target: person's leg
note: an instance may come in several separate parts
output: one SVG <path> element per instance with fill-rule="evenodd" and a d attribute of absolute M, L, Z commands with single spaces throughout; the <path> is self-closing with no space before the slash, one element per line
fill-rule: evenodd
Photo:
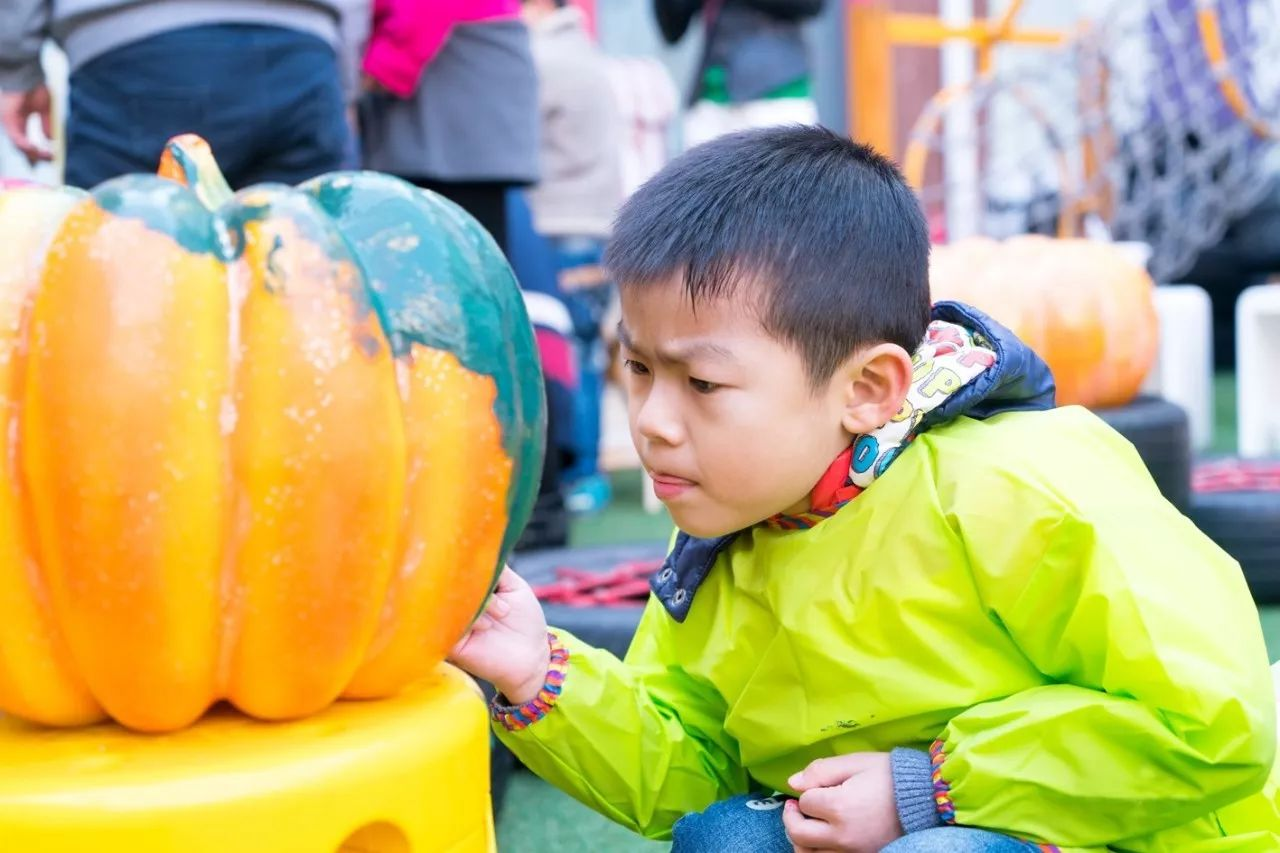
<path fill-rule="evenodd" d="M 944 827 L 909 834 L 883 848 L 883 853 L 1030 853 L 1043 849 L 1038 845 L 1012 838 L 1008 836 L 983 830 L 960 827 Z"/>
<path fill-rule="evenodd" d="M 601 324 L 611 292 L 602 267 L 604 246 L 602 240 L 585 237 L 561 237 L 554 241 L 560 285 L 573 322 L 573 332 L 580 370 L 580 390 L 575 402 L 575 465 L 565 473 L 574 490 L 570 495 L 570 508 L 576 511 L 595 511 L 608 501 L 608 485 L 598 475 L 601 405 L 605 359 L 601 337 Z"/>
<path fill-rule="evenodd" d="M 702 812 L 686 815 L 677 822 L 673 829 L 672 853 L 722 853 L 726 851 L 751 851 L 755 853 L 791 853 L 794 849 L 786 834 L 782 819 L 784 798 L 758 794 L 741 796 L 713 804 Z"/>
<path fill-rule="evenodd" d="M 337 55 L 331 45 L 313 35 L 281 27 L 237 27 L 246 48 L 240 62 L 253 73 L 246 86 L 235 94 L 242 98 L 251 91 L 258 108 L 246 127 L 219 126 L 219 134 L 247 133 L 252 140 L 250 158 L 242 164 L 231 182 L 235 188 L 268 181 L 293 185 L 326 173 L 349 167 L 353 151 L 353 131 L 347 116 Z M 234 116 L 237 105 L 219 102 L 220 115 Z"/>
<path fill-rule="evenodd" d="M 542 293 L 559 299 L 563 297 L 558 284 L 557 256 L 553 243 L 534 229 L 525 189 L 513 188 L 507 191 L 505 216 L 507 232 L 506 242 L 502 247 L 523 291 Z"/>

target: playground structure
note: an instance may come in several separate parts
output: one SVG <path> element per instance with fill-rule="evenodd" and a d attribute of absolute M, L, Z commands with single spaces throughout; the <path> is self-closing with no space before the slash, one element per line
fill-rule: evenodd
<path fill-rule="evenodd" d="M 1271 0 L 1155 0 L 1111 4 L 1099 16 L 1054 29 L 1021 24 L 1024 0 L 1010 0 L 998 14 L 979 20 L 957 19 L 956 7 L 974 4 L 939 2 L 940 16 L 898 11 L 885 0 L 849 0 L 846 12 L 851 133 L 900 159 L 908 179 L 917 189 L 938 243 L 980 234 L 999 238 L 1027 232 L 1108 239 L 1133 243 L 1159 285 L 1155 296 L 1165 342 L 1146 386 L 1188 409 L 1196 448 L 1206 448 L 1212 439 L 1212 373 L 1208 295 L 1183 278 L 1198 254 L 1221 239 L 1230 222 L 1256 203 L 1275 173 L 1280 125 L 1280 80 L 1268 59 L 1280 46 L 1280 5 Z M 1276 293 L 1266 286 L 1241 298 L 1237 307 L 1238 416 L 1240 453 L 1254 457 L 1280 453 Z M 913 114 L 902 108 L 902 48 L 941 47 L 938 87 Z M 1004 63 L 1003 54 L 1016 48 L 1024 62 Z"/>

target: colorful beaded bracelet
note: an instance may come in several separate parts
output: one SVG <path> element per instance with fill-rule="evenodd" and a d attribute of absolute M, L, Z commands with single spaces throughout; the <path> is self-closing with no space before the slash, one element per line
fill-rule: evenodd
<path fill-rule="evenodd" d="M 570 656 L 568 651 L 555 633 L 548 631 L 549 665 L 544 684 L 534 699 L 520 705 L 511 706 L 500 703 L 501 696 L 495 696 L 491 706 L 492 719 L 501 724 L 509 731 L 521 730 L 545 717 L 555 704 L 561 692 Z"/>
<path fill-rule="evenodd" d="M 942 766 L 946 757 L 942 741 L 938 740 L 933 743 L 929 751 L 931 761 L 934 799 L 940 818 L 945 824 L 954 825 L 956 821 L 955 808 L 951 796 L 949 783 L 942 777 Z"/>

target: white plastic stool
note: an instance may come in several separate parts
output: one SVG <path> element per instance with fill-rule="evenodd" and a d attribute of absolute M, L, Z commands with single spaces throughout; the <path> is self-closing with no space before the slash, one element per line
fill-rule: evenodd
<path fill-rule="evenodd" d="M 1248 288 L 1241 295 L 1236 306 L 1238 437 L 1238 449 L 1241 457 L 1254 458 L 1280 453 L 1280 286 L 1268 284 Z"/>
<path fill-rule="evenodd" d="M 1188 414 L 1192 447 L 1201 451 L 1211 444 L 1213 437 L 1213 359 L 1211 302 L 1207 292 L 1199 286 L 1188 284 L 1158 286 L 1153 293 L 1159 321 L 1160 339 L 1156 361 L 1143 386 L 1143 392 L 1160 396 L 1183 408 Z"/>

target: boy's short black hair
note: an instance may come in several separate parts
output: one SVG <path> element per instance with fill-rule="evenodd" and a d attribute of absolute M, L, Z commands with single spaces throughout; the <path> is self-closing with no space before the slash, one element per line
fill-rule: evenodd
<path fill-rule="evenodd" d="M 919 202 L 893 163 L 869 148 L 821 127 L 789 126 L 733 133 L 694 148 L 673 161 L 632 195 L 619 213 L 606 257 L 607 267 L 623 289 L 661 283 L 681 274 L 691 302 L 725 295 L 744 283 L 761 287 L 761 321 L 767 333 L 799 350 L 814 386 L 830 378 L 839 365 L 861 346 L 888 341 L 912 352 L 924 338 L 930 315 L 928 275 L 929 235 Z"/>

